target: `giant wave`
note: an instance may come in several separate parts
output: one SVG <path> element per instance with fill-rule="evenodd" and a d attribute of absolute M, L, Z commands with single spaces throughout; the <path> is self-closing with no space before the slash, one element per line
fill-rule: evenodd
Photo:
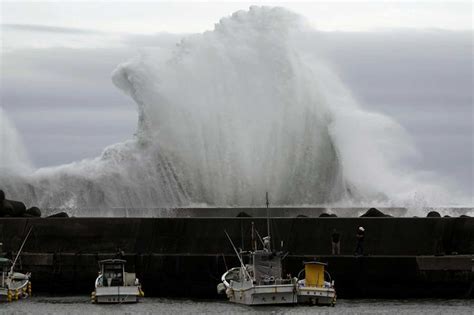
<path fill-rule="evenodd" d="M 118 66 L 113 75 L 113 83 L 131 97 L 138 105 L 138 130 L 132 139 L 106 148 L 101 156 L 55 167 L 44 168 L 28 172 L 1 172 L 0 179 L 8 195 L 42 207 L 57 208 L 79 208 L 84 207 L 105 208 L 184 207 L 198 204 L 209 206 L 246 206 L 261 205 L 266 191 L 270 193 L 272 205 L 405 205 L 422 197 L 436 204 L 446 202 L 446 191 L 434 184 L 422 181 L 416 172 L 400 165 L 404 158 L 416 155 L 416 151 L 404 130 L 388 116 L 362 110 L 318 51 L 325 45 L 303 18 L 282 8 L 252 7 L 247 11 L 240 11 L 220 20 L 211 31 L 184 37 L 171 53 L 150 49 L 133 59 Z"/>

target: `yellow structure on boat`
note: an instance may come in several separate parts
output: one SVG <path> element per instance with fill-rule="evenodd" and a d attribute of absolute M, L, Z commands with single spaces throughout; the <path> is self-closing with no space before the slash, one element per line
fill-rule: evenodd
<path fill-rule="evenodd" d="M 297 282 L 297 287 L 298 303 L 318 305 L 329 305 L 334 306 L 336 302 L 336 292 L 334 287 L 334 283 L 325 269 L 326 264 L 321 262 L 312 261 L 308 262 L 304 262 L 304 269 L 299 273 L 301 274 L 304 270 L 305 278 Z M 325 279 L 325 275 L 329 278 L 327 282 Z"/>
<path fill-rule="evenodd" d="M 324 287 L 324 282 L 325 264 L 320 262 L 306 262 L 304 263 L 305 267 L 305 285 L 311 287 Z"/>

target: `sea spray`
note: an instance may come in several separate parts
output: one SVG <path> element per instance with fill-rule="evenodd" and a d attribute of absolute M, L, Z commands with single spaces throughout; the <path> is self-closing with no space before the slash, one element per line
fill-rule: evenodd
<path fill-rule="evenodd" d="M 262 205 L 266 190 L 270 193 L 272 205 L 315 205 L 328 204 L 351 205 L 404 205 L 416 195 L 426 193 L 443 198 L 439 187 L 421 182 L 415 173 L 399 166 L 400 160 L 416 154 L 409 138 L 398 124 L 383 115 L 366 112 L 359 107 L 334 73 L 328 68 L 318 52 L 322 45 L 316 32 L 309 27 L 303 18 L 282 8 L 252 7 L 247 11 L 240 11 L 221 20 L 212 31 L 185 37 L 169 56 L 151 49 L 143 51 L 140 56 L 119 66 L 113 73 L 113 83 L 134 99 L 138 106 L 138 125 L 135 137 L 131 140 L 108 147 L 100 157 L 51 168 L 40 169 L 26 177 L 1 180 L 11 196 L 45 207 L 85 207 L 108 208 L 178 207 L 200 204 L 212 206 L 241 206 Z"/>
<path fill-rule="evenodd" d="M 2 107 L 0 107 L 0 178 L 4 178 L 8 176 L 15 176 L 29 174 L 33 169 L 20 136 L 11 120 L 4 111 Z"/>

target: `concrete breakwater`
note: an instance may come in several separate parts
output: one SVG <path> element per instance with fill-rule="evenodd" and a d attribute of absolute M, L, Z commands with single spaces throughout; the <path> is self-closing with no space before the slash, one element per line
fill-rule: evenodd
<path fill-rule="evenodd" d="M 228 218 L 0 218 L 0 241 L 5 255 L 14 256 L 31 225 L 33 229 L 21 256 L 20 266 L 23 270 L 32 272 L 35 291 L 59 294 L 72 293 L 90 293 L 97 271 L 97 260 L 119 256 L 126 258 L 130 268 L 137 272 L 147 295 L 157 296 L 216 297 L 215 287 L 225 269 L 239 264 L 224 234 L 226 229 L 238 247 L 250 250 L 250 231 L 252 221 L 261 234 L 266 230 L 266 218 L 236 217 Z M 301 268 L 303 261 L 315 259 L 328 262 L 328 269 L 335 280 L 339 297 L 473 297 L 474 218 L 340 218 L 327 217 L 323 218 L 272 218 L 271 225 L 274 247 L 290 253 L 284 261 L 285 272 L 296 275 Z M 355 232 L 360 225 L 366 229 L 365 255 L 359 258 L 353 255 L 356 241 Z M 341 255 L 331 255 L 331 232 L 335 227 L 341 235 Z"/>
<path fill-rule="evenodd" d="M 24 203 L 20 201 L 6 199 L 4 191 L 0 189 L 0 217 L 41 217 L 41 210 L 37 207 L 31 207 L 27 209 Z"/>

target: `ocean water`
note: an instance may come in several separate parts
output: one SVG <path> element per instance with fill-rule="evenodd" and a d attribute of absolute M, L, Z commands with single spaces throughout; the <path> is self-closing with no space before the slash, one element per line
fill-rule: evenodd
<path fill-rule="evenodd" d="M 0 304 L 0 314 L 126 314 L 250 314 L 474 314 L 474 300 L 442 300 L 434 299 L 392 300 L 338 300 L 337 305 L 333 307 L 301 306 L 264 306 L 252 307 L 232 304 L 225 301 L 152 298 L 144 298 L 138 304 L 104 305 L 91 304 L 88 296 L 57 297 L 36 296 L 19 302 Z"/>

